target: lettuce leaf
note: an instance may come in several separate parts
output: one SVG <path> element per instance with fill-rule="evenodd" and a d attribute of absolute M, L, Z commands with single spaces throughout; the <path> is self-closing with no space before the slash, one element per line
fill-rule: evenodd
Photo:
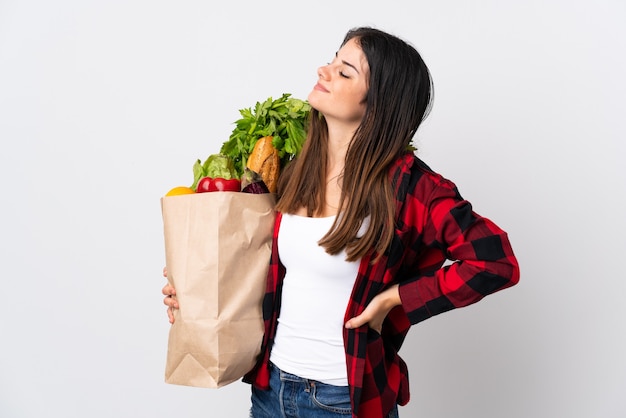
<path fill-rule="evenodd" d="M 235 178 L 239 178 L 235 169 L 231 158 L 222 154 L 212 154 L 203 163 L 198 159 L 193 166 L 194 182 L 190 187 L 195 190 L 200 179 L 204 177 L 219 178 L 230 179 Z"/>

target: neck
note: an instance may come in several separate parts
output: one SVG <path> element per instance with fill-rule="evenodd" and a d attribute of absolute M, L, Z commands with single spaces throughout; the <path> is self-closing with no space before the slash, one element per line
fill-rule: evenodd
<path fill-rule="evenodd" d="M 356 130 L 356 127 L 343 125 L 328 125 L 328 157 L 327 178 L 338 175 L 343 171 L 347 150 Z"/>

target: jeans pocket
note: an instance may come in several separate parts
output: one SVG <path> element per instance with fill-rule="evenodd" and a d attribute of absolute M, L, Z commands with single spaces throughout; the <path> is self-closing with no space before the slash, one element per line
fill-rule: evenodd
<path fill-rule="evenodd" d="M 351 408 L 349 386 L 337 386 L 316 382 L 312 385 L 312 399 L 314 404 L 321 409 L 336 414 L 351 415 Z"/>

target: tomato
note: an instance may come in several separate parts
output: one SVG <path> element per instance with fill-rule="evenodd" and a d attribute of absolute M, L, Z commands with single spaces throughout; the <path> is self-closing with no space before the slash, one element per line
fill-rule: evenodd
<path fill-rule="evenodd" d="M 241 191 L 241 183 L 239 179 L 230 179 L 218 178 L 204 177 L 198 181 L 196 191 L 199 193 L 205 192 L 226 191 L 232 191 L 237 192 Z"/>

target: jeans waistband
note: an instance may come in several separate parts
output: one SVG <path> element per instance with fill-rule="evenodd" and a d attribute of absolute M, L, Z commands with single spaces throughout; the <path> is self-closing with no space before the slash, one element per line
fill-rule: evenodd
<path fill-rule="evenodd" d="M 316 381 L 298 376 L 284 371 L 277 367 L 274 363 L 270 363 L 273 371 L 278 373 L 279 377 L 281 381 L 286 381 L 303 383 L 308 385 L 311 383 Z"/>

